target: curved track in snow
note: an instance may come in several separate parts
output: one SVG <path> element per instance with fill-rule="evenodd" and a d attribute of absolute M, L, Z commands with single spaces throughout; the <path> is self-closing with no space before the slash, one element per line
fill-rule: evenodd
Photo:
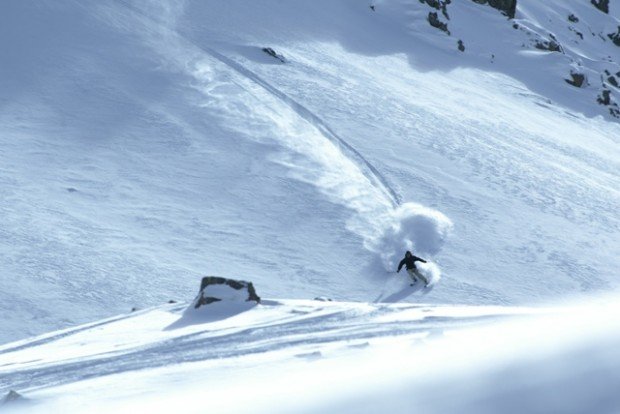
<path fill-rule="evenodd" d="M 316 128 L 325 137 L 355 160 L 356 164 L 367 178 L 386 195 L 393 208 L 399 206 L 402 202 L 402 198 L 390 185 L 387 179 L 357 150 L 350 144 L 331 129 L 327 123 L 307 108 L 263 79 L 255 73 L 233 60 L 210 48 L 203 47 L 189 40 L 172 28 L 167 27 L 148 14 L 124 0 L 116 0 L 129 10 L 142 16 L 162 30 L 176 37 L 181 38 L 186 42 L 220 62 L 248 80 L 261 87 L 271 95 L 284 103 L 303 119 Z"/>
<path fill-rule="evenodd" d="M 240 64 L 216 51 L 208 48 L 201 48 L 202 50 L 243 76 L 257 84 L 274 96 L 285 103 L 302 118 L 314 126 L 328 139 L 344 150 L 357 161 L 357 164 L 369 180 L 382 190 L 390 200 L 394 208 L 402 203 L 402 197 L 392 188 L 385 177 L 357 150 L 350 144 L 331 129 L 327 123 L 314 113 L 304 106 L 260 77 L 255 73 L 244 67 Z"/>

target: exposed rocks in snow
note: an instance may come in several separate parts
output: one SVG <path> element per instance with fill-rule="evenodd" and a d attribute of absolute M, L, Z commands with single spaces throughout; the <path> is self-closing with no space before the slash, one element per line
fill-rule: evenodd
<path fill-rule="evenodd" d="M 260 297 L 257 295 L 253 285 L 251 282 L 229 279 L 221 277 L 207 276 L 202 279 L 199 294 L 195 301 L 194 306 L 196 309 L 204 305 L 224 300 L 241 301 L 252 301 L 260 303 Z"/>
<path fill-rule="evenodd" d="M 586 79 L 584 74 L 573 72 L 571 72 L 570 75 L 572 79 L 565 79 L 566 82 L 576 87 L 581 88 L 584 84 Z"/>
<path fill-rule="evenodd" d="M 314 300 L 317 301 L 327 302 L 331 302 L 332 300 L 333 299 L 322 296 L 318 296 L 320 297 L 315 297 Z"/>
<path fill-rule="evenodd" d="M 619 79 L 620 79 L 620 71 L 615 74 L 615 76 L 612 74 L 607 70 L 605 70 L 605 74 L 607 77 L 607 82 L 613 86 L 617 88 L 620 88 L 620 83 L 618 79 Z M 616 78 L 617 76 L 618 78 L 617 80 Z"/>
<path fill-rule="evenodd" d="M 428 21 L 430 25 L 443 31 L 450 35 L 450 33 L 448 29 L 447 23 L 443 22 L 439 19 L 438 14 L 435 12 L 429 12 L 428 17 Z"/>
<path fill-rule="evenodd" d="M 375 7 L 376 6 L 371 4 L 369 7 L 372 11 L 376 11 Z"/>
<path fill-rule="evenodd" d="M 597 98 L 597 102 L 602 105 L 609 107 L 609 111 L 612 116 L 616 118 L 620 118 L 620 107 L 617 102 L 612 99 L 612 95 L 610 89 L 604 89 L 601 93 Z"/>
<path fill-rule="evenodd" d="M 437 10 L 440 10 L 446 19 L 450 20 L 450 18 L 447 12 L 447 7 L 451 2 L 451 0 L 419 0 L 421 4 L 426 4 L 433 8 Z"/>
<path fill-rule="evenodd" d="M 3 405 L 16 402 L 19 401 L 23 401 L 24 397 L 20 394 L 14 390 L 10 390 L 4 397 L 1 402 L 0 405 Z"/>
<path fill-rule="evenodd" d="M 462 52 L 466 51 L 465 50 L 465 47 L 463 41 L 459 39 L 458 42 L 458 50 Z"/>
<path fill-rule="evenodd" d="M 579 36 L 582 41 L 584 38 L 583 33 L 579 31 L 572 27 L 569 27 L 569 30 L 573 32 L 578 36 Z"/>
<path fill-rule="evenodd" d="M 276 59 L 277 59 L 283 63 L 286 63 L 286 59 L 281 55 L 276 53 L 275 50 L 269 47 L 265 47 L 261 49 L 263 52 Z"/>
<path fill-rule="evenodd" d="M 537 49 L 550 51 L 553 52 L 562 52 L 562 48 L 560 44 L 555 40 L 554 39 L 548 40 L 544 40 L 536 39 L 534 45 Z"/>
<path fill-rule="evenodd" d="M 168 301 L 168 304 L 174 304 L 178 302 L 176 301 L 171 299 L 171 300 Z"/>
<path fill-rule="evenodd" d="M 595 7 L 603 12 L 608 14 L 609 12 L 609 0 L 591 0 L 591 2 Z"/>
<path fill-rule="evenodd" d="M 608 36 L 616 46 L 620 47 L 620 26 L 618 26 L 618 28 L 617 32 L 608 34 Z"/>
<path fill-rule="evenodd" d="M 575 23 L 579 22 L 579 21 L 578 17 L 573 14 L 571 14 L 568 16 L 568 20 L 571 22 Z"/>
<path fill-rule="evenodd" d="M 488 4 L 492 7 L 501 11 L 511 19 L 515 17 L 516 11 L 517 0 L 472 0 L 479 4 Z"/>
<path fill-rule="evenodd" d="M 607 106 L 611 104 L 611 94 L 609 90 L 603 90 L 601 94 L 597 99 L 597 101 L 599 104 Z"/>

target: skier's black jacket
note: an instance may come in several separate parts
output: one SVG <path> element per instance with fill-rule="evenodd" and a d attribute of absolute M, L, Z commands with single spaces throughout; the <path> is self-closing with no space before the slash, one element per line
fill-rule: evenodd
<path fill-rule="evenodd" d="M 419 261 L 425 263 L 427 262 L 425 260 L 411 254 L 411 252 L 407 251 L 405 257 L 399 264 L 397 272 L 399 272 L 404 264 L 405 266 L 406 264 L 406 269 L 416 269 L 415 261 Z"/>

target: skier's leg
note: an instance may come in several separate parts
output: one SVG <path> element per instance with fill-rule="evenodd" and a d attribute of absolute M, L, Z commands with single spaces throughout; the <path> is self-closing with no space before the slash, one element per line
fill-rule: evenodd
<path fill-rule="evenodd" d="M 413 269 L 407 269 L 407 272 L 411 278 L 413 283 L 417 282 L 415 270 Z"/>
<path fill-rule="evenodd" d="M 418 269 L 414 270 L 416 276 L 422 280 L 425 284 L 426 285 L 430 284 L 429 283 L 428 279 L 421 273 L 417 270 Z"/>

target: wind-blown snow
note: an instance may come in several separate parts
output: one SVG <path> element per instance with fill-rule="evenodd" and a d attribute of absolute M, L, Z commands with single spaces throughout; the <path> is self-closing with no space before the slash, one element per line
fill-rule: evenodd
<path fill-rule="evenodd" d="M 244 412 L 269 413 L 317 412 L 369 413 L 387 410 L 395 413 L 418 411 L 431 413 L 558 412 L 614 412 L 618 405 L 619 365 L 617 350 L 618 343 L 617 298 L 611 297 L 586 306 L 538 309 L 494 307 L 403 305 L 270 300 L 227 318 L 187 322 L 184 304 L 168 305 L 0 347 L 0 393 L 14 387 L 28 400 L 3 407 L 8 412 L 166 412 L 182 407 L 185 412 Z"/>

